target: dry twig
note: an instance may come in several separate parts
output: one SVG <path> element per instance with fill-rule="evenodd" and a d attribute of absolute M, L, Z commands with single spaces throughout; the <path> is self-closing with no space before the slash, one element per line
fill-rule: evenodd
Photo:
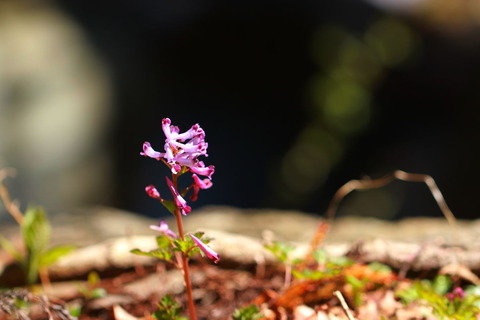
<path fill-rule="evenodd" d="M 339 300 L 341 305 L 349 320 L 356 320 L 353 316 L 342 294 L 340 291 L 336 290 L 334 293 L 334 294 L 338 299 Z"/>
<path fill-rule="evenodd" d="M 15 220 L 20 226 L 23 221 L 23 215 L 16 204 L 11 200 L 10 195 L 7 188 L 4 183 L 4 179 L 8 177 L 14 176 L 16 172 L 13 168 L 4 168 L 0 170 L 0 198 L 2 201 L 6 210 Z"/>
<path fill-rule="evenodd" d="M 408 173 L 401 170 L 397 170 L 392 173 L 377 179 L 373 179 L 367 178 L 359 180 L 351 180 L 338 189 L 334 195 L 327 209 L 326 216 L 328 220 L 332 221 L 343 198 L 355 190 L 363 190 L 383 187 L 395 180 L 395 179 L 404 181 L 415 182 L 424 182 L 428 187 L 444 216 L 452 229 L 454 235 L 458 240 L 457 233 L 458 235 L 456 219 L 453 213 L 448 206 L 440 190 L 431 176 L 424 174 L 418 174 Z"/>

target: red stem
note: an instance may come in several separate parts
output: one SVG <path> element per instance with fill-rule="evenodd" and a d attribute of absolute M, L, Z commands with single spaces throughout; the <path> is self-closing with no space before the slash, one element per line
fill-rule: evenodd
<path fill-rule="evenodd" d="M 186 253 L 182 252 L 182 262 L 181 266 L 183 270 L 183 274 L 186 287 L 189 314 L 190 316 L 190 320 L 197 320 L 195 307 L 193 298 L 191 281 L 190 278 L 188 261 L 188 257 Z M 180 238 L 183 242 L 185 239 L 184 231 L 183 228 L 183 224 L 180 210 L 177 206 L 174 213 L 176 220 L 177 225 Z M 174 186 L 178 191 L 178 177 L 175 173 L 172 177 L 172 181 Z"/>

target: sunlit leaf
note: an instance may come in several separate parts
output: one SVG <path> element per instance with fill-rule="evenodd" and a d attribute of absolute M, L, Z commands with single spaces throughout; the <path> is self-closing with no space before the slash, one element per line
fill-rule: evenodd
<path fill-rule="evenodd" d="M 87 277 L 87 282 L 89 286 L 94 286 L 100 282 L 100 277 L 98 273 L 94 271 L 90 271 Z"/>
<path fill-rule="evenodd" d="M 253 320 L 262 319 L 263 315 L 260 311 L 259 307 L 253 304 L 239 309 L 236 309 L 233 314 L 233 320 Z"/>
<path fill-rule="evenodd" d="M 432 285 L 434 291 L 439 294 L 443 295 L 450 291 L 450 290 L 452 286 L 452 282 L 450 278 L 448 276 L 444 275 L 440 275 L 436 277 L 435 278 Z"/>
<path fill-rule="evenodd" d="M 38 207 L 32 207 L 27 210 L 22 224 L 21 226 L 25 244 L 30 253 L 36 254 L 46 250 L 47 247 L 50 240 L 50 236 L 51 228 L 45 213 L 43 209 Z"/>
<path fill-rule="evenodd" d="M 134 254 L 151 257 L 157 258 L 166 261 L 171 261 L 173 254 L 170 250 L 157 249 L 146 252 L 139 249 L 134 249 L 130 251 L 130 252 Z"/>
<path fill-rule="evenodd" d="M 40 262 L 40 267 L 44 267 L 52 264 L 59 260 L 61 257 L 69 254 L 75 250 L 75 246 L 69 246 L 65 245 L 63 246 L 57 246 L 50 249 L 43 254 L 41 255 Z"/>
<path fill-rule="evenodd" d="M 270 244 L 266 244 L 264 247 L 269 251 L 280 261 L 284 263 L 286 263 L 288 259 L 289 254 L 295 247 L 292 246 L 282 242 L 276 241 L 274 241 Z"/>
<path fill-rule="evenodd" d="M 170 240 L 166 235 L 156 236 L 157 247 L 160 249 L 165 249 L 170 248 L 171 244 Z"/>
<path fill-rule="evenodd" d="M 171 213 L 174 214 L 175 210 L 176 210 L 176 206 L 174 202 L 175 201 L 169 200 L 164 200 L 161 202 L 166 209 Z"/>
<path fill-rule="evenodd" d="M 178 302 L 175 301 L 171 295 L 165 295 L 161 300 L 158 305 L 158 310 L 151 316 L 155 319 L 162 320 L 188 320 L 187 318 L 180 316 L 182 310 Z"/>

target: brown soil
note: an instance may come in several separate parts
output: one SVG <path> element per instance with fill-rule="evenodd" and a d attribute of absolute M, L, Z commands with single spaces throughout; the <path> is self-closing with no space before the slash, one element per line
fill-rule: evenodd
<path fill-rule="evenodd" d="M 256 276 L 252 270 L 239 270 L 220 268 L 214 265 L 204 264 L 191 265 L 193 291 L 197 312 L 198 319 L 221 320 L 229 319 L 235 309 L 249 304 L 265 290 L 278 290 L 282 284 L 282 277 L 278 272 L 268 271 L 268 275 L 261 277 Z M 127 272 L 113 278 L 103 280 L 98 286 L 106 289 L 109 294 L 125 294 L 136 297 L 129 292 L 124 292 L 125 285 L 138 281 L 156 271 L 150 270 Z M 137 298 L 130 303 L 120 304 L 126 311 L 136 317 L 143 317 L 152 313 L 157 309 L 157 305 L 162 297 L 158 293 L 154 293 L 146 299 Z M 87 300 L 79 320 L 113 319 L 111 307 L 99 309 L 90 308 Z M 175 297 L 182 305 L 186 306 L 184 294 L 180 294 Z"/>
<path fill-rule="evenodd" d="M 42 305 L 39 312 L 32 312 L 24 318 L 33 320 L 48 319 L 47 314 L 41 309 L 67 309 L 73 306 L 80 306 L 82 310 L 79 320 L 117 319 L 113 314 L 113 307 L 119 305 L 134 317 L 141 318 L 151 314 L 157 309 L 157 305 L 165 291 L 160 284 L 158 288 L 152 287 L 158 284 L 141 281 L 156 274 L 168 274 L 169 270 L 164 270 L 164 265 L 160 264 L 160 270 L 140 267 L 135 270 L 108 270 L 100 275 L 102 279 L 94 287 L 104 288 L 108 294 L 102 298 L 87 298 L 77 288 L 87 286 L 79 280 L 62 281 L 61 286 L 54 282 L 47 298 L 49 303 Z M 208 319 L 212 320 L 229 319 L 235 309 L 247 305 L 266 290 L 274 290 L 278 291 L 282 284 L 282 274 L 273 270 L 238 270 L 204 263 L 191 265 L 193 292 L 197 310 L 198 319 Z M 21 319 L 21 315 L 11 312 L 10 318 L 0 307 L 0 320 L 6 319 Z M 184 293 L 175 295 L 175 299 L 182 305 L 186 306 Z M 40 304 L 37 298 L 43 295 L 38 294 L 34 297 L 25 297 L 35 304 Z M 20 296 L 26 291 L 7 291 L 3 294 L 16 294 Z M 52 312 L 54 319 L 62 319 L 61 315 Z M 5 295 L 0 300 L 5 305 L 7 300 Z M 146 291 L 148 296 L 144 297 Z"/>
<path fill-rule="evenodd" d="M 385 277 L 372 274 L 360 275 L 366 270 L 363 265 L 355 265 L 349 272 L 359 277 L 368 276 L 370 281 L 360 307 L 354 308 L 352 292 L 345 283 L 343 274 L 315 281 L 294 281 L 288 289 L 282 289 L 284 284 L 284 271 L 272 267 L 265 269 L 261 267 L 240 270 L 224 265 L 213 265 L 201 260 L 191 265 L 193 290 L 199 320 L 230 320 L 235 309 L 254 303 L 261 307 L 265 315 L 265 319 L 292 319 L 296 320 L 321 319 L 348 319 L 346 313 L 333 293 L 338 289 L 342 292 L 357 319 L 380 319 L 380 315 L 388 319 L 425 319 L 420 316 L 416 306 L 405 308 L 394 296 L 394 289 L 404 285 L 406 281 L 396 281 L 394 276 Z M 165 269 L 164 264 L 159 264 L 156 271 L 153 267 L 139 267 L 135 270 L 109 270 L 101 275 L 102 280 L 95 285 L 105 289 L 108 293 L 104 298 L 87 298 L 78 291 L 79 286 L 86 286 L 77 280 L 64 281 L 60 283 L 52 283 L 51 296 L 42 299 L 40 294 L 25 298 L 39 305 L 36 312 L 32 311 L 23 318 L 21 314 L 10 311 L 10 318 L 5 314 L 6 304 L 5 293 L 1 300 L 0 309 L 0 320 L 8 319 L 26 319 L 37 320 L 49 319 L 46 311 L 49 310 L 53 319 L 68 319 L 64 311 L 73 306 L 81 307 L 82 311 L 79 320 L 89 320 L 110 319 L 114 320 L 153 319 L 148 316 L 157 309 L 157 304 L 165 292 L 169 277 L 174 277 L 174 273 Z M 184 291 L 173 295 L 182 306 L 186 306 Z M 115 312 L 119 307 L 127 312 L 126 316 Z"/>

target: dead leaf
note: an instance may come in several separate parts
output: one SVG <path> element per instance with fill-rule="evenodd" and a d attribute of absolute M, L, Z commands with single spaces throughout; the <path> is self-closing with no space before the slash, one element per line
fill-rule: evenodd
<path fill-rule="evenodd" d="M 448 264 L 440 269 L 439 274 L 446 274 L 452 276 L 456 276 L 468 281 L 478 286 L 480 285 L 480 278 L 470 270 L 467 266 L 460 264 Z"/>
<path fill-rule="evenodd" d="M 116 320 L 147 320 L 147 318 L 138 318 L 130 314 L 121 307 L 118 305 L 114 305 L 112 309 L 113 315 L 113 319 Z"/>

